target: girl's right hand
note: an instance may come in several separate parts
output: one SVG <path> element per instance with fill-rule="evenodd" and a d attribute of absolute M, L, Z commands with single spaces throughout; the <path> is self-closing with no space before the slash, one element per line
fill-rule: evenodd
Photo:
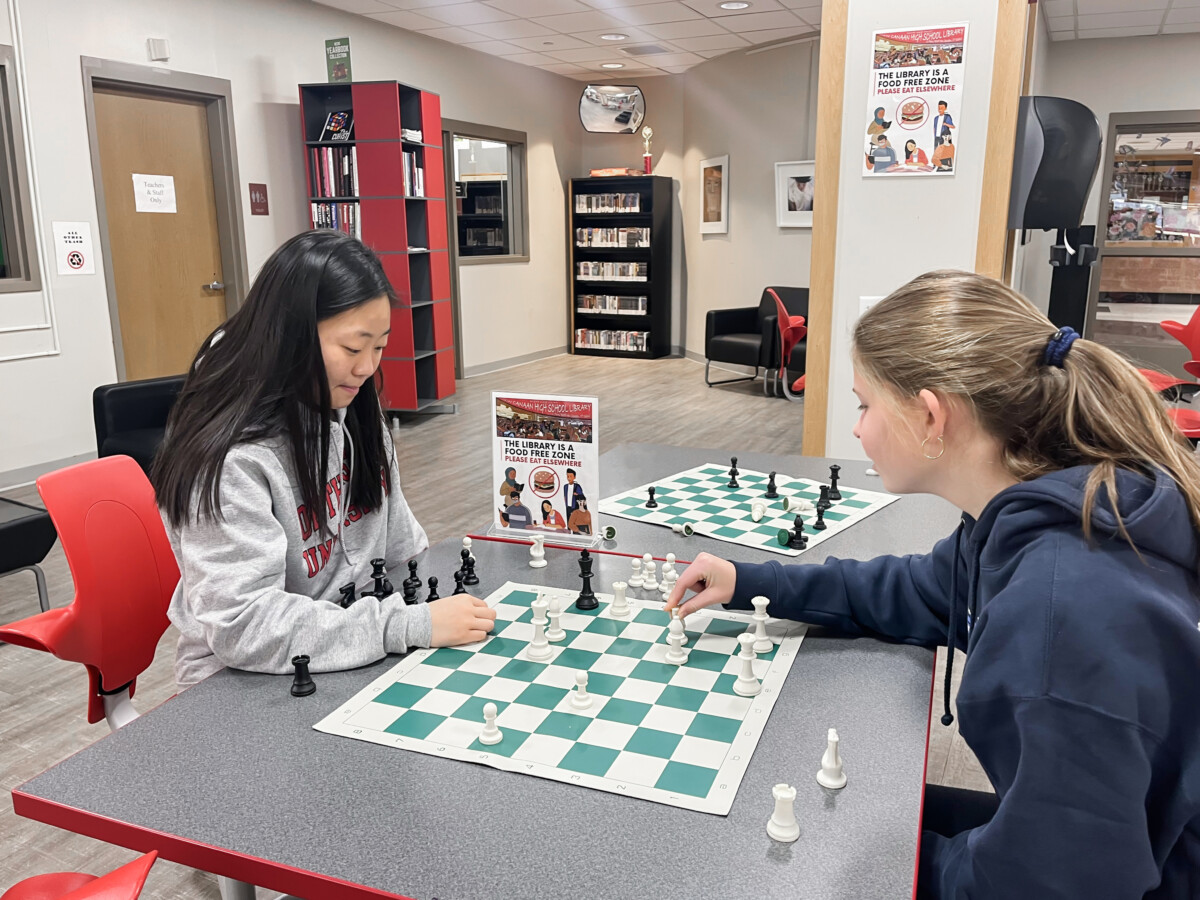
<path fill-rule="evenodd" d="M 468 594 L 460 594 L 436 600 L 428 604 L 431 618 L 432 632 L 431 647 L 444 647 L 472 643 L 484 640 L 493 628 L 497 613 L 483 601 Z"/>
<path fill-rule="evenodd" d="M 702 551 L 679 577 L 666 602 L 665 611 L 678 607 L 682 618 L 705 607 L 727 603 L 732 599 L 736 580 L 736 571 L 732 563 Z M 690 590 L 696 594 L 683 603 L 684 592 Z"/>

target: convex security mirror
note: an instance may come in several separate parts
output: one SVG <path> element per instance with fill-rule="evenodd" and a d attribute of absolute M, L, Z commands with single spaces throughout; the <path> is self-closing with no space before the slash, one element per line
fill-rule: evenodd
<path fill-rule="evenodd" d="M 636 133 L 645 116 L 645 102 L 641 89 L 635 85 L 586 85 L 581 97 L 579 115 L 585 131 L 596 133 Z"/>

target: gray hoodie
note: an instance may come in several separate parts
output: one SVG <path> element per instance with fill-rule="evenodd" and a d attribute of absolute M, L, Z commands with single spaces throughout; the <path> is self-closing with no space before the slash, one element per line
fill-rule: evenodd
<path fill-rule="evenodd" d="M 354 463 L 353 444 L 343 426 L 344 410 L 339 410 L 331 426 L 325 505 L 317 514 L 328 523 L 329 537 L 322 536 L 297 490 L 289 445 L 284 437 L 237 445 L 227 454 L 220 481 L 221 521 L 166 528 L 182 574 L 167 614 L 180 633 L 174 674 L 181 685 L 193 684 L 225 666 L 279 675 L 293 671 L 291 657 L 306 653 L 313 672 L 342 670 L 369 664 L 388 654 L 430 645 L 432 628 L 427 604 L 406 605 L 398 592 L 380 601 L 370 596 L 342 609 L 338 588 L 353 580 L 360 590 L 372 586 L 370 559 L 383 557 L 394 581 L 407 560 L 428 547 L 428 540 L 401 493 L 395 453 L 390 453 L 391 489 L 377 510 L 363 511 L 348 497 Z"/>

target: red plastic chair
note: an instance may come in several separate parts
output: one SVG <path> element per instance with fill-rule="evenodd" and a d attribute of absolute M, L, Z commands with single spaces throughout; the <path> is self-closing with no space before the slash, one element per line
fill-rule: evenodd
<path fill-rule="evenodd" d="M 0 896 L 0 900 L 136 900 L 140 895 L 151 867 L 157 859 L 157 851 L 153 851 L 103 876 L 98 877 L 82 873 L 53 873 L 31 877 L 15 885 Z"/>
<path fill-rule="evenodd" d="M 1183 344 L 1188 350 L 1193 361 L 1200 360 L 1200 306 L 1197 306 L 1186 325 L 1170 320 L 1160 321 L 1160 326 L 1169 334 Z"/>
<path fill-rule="evenodd" d="M 137 676 L 151 664 L 157 644 L 168 625 L 166 611 L 179 577 L 179 570 L 156 505 L 153 488 L 139 465 L 128 456 L 111 456 L 67 468 L 37 478 L 37 488 L 57 530 L 76 587 L 72 604 L 44 612 L 0 628 L 0 641 L 51 653 L 61 659 L 82 663 L 90 675 L 88 722 L 95 723 L 106 717 L 113 731 L 138 715 L 131 704 Z"/>
<path fill-rule="evenodd" d="M 1170 406 L 1167 410 L 1168 414 L 1178 429 L 1191 443 L 1194 448 L 1200 445 L 1200 411 L 1192 409 L 1183 409 Z"/>
<path fill-rule="evenodd" d="M 789 378 L 787 368 L 791 353 L 797 344 L 806 337 L 807 329 L 804 316 L 791 315 L 776 292 L 769 287 L 767 291 L 773 297 L 777 310 L 777 319 L 780 335 L 781 349 L 780 368 L 776 375 L 776 379 L 785 397 L 790 400 L 794 399 L 798 396 L 794 391 L 803 391 L 806 376 L 802 376 L 789 386 Z"/>

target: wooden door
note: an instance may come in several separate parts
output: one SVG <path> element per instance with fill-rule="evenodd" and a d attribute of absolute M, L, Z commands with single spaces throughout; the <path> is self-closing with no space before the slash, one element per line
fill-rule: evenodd
<path fill-rule="evenodd" d="M 205 101 L 169 98 L 96 88 L 94 101 L 108 235 L 126 377 L 130 380 L 185 373 L 203 339 L 227 317 Z M 135 175 L 172 176 L 176 212 L 138 211 L 135 199 Z"/>

